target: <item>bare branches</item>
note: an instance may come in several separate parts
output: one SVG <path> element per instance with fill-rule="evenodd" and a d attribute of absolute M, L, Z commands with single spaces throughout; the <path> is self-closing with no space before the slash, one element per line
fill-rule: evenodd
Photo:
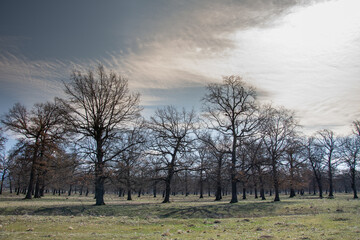
<path fill-rule="evenodd" d="M 238 148 L 246 138 L 255 133 L 255 129 L 259 126 L 259 119 L 257 115 L 256 94 L 254 87 L 250 86 L 242 80 L 242 78 L 238 76 L 223 77 L 223 84 L 209 84 L 207 88 L 207 93 L 203 99 L 205 116 L 209 122 L 211 129 L 223 135 L 231 138 L 231 169 L 232 191 L 232 196 L 231 203 L 237 203 L 237 192 L 236 188 L 237 176 L 236 166 L 237 158 L 237 152 Z"/>
<path fill-rule="evenodd" d="M 188 112 L 183 109 L 182 111 L 178 111 L 174 106 L 168 106 L 161 109 L 158 109 L 148 124 L 148 126 L 151 132 L 152 143 L 150 145 L 150 150 L 155 153 L 160 157 L 160 161 L 164 163 L 166 171 L 167 171 L 165 180 L 166 188 L 165 198 L 163 202 L 164 203 L 170 202 L 170 186 L 172 178 L 175 172 L 179 171 L 178 164 L 180 159 L 179 156 L 183 157 L 188 153 L 191 148 L 191 145 L 194 140 L 194 132 L 196 117 L 194 110 Z"/>
<path fill-rule="evenodd" d="M 93 159 L 95 164 L 96 186 L 96 205 L 104 205 L 103 194 L 104 196 L 105 163 L 116 157 L 130 146 L 121 149 L 117 148 L 116 143 L 120 136 L 120 132 L 128 128 L 129 124 L 140 117 L 141 108 L 139 107 L 140 95 L 129 93 L 128 82 L 125 78 L 119 76 L 112 72 L 107 74 L 103 66 L 98 66 L 95 73 L 89 70 L 87 74 L 83 74 L 77 70 L 73 72 L 70 83 L 65 83 L 65 92 L 68 96 L 68 100 L 61 100 L 65 109 L 67 110 L 66 119 L 69 126 L 69 131 L 75 134 L 79 139 L 86 141 L 92 141 L 91 148 L 86 146 L 89 157 Z"/>
<path fill-rule="evenodd" d="M 256 122 L 250 120 L 252 115 L 254 115 L 257 108 L 256 103 L 256 93 L 255 89 L 244 82 L 240 76 L 236 76 L 223 77 L 223 84 L 209 84 L 207 88 L 207 93 L 203 99 L 205 115 L 212 123 L 213 128 L 217 131 L 220 131 L 224 133 L 228 132 L 239 137 L 252 130 Z"/>

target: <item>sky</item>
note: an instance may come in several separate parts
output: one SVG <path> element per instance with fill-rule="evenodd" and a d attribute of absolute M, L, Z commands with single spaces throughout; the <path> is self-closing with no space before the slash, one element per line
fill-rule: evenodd
<path fill-rule="evenodd" d="M 129 81 L 130 90 L 141 93 L 141 104 L 144 108 L 144 115 L 149 117 L 158 106 L 170 105 L 180 107 L 200 109 L 206 85 L 215 82 L 221 83 L 223 76 L 238 75 L 258 89 L 260 102 L 268 102 L 294 110 L 305 132 L 310 134 L 325 127 L 339 134 L 349 134 L 351 122 L 360 117 L 360 1 L 356 0 L 153 0 L 65 0 L 59 1 L 37 0 L 0 0 L 0 115 L 5 114 L 14 103 L 19 102 L 29 107 L 36 103 L 51 100 L 56 96 L 63 97 L 63 81 L 69 81 L 72 70 L 87 71 L 102 63 L 106 68 L 125 76 Z"/>

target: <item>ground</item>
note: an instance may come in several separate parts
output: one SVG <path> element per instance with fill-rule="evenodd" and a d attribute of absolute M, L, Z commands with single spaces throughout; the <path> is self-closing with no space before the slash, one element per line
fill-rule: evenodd
<path fill-rule="evenodd" d="M 40 199 L 22 200 L 22 196 L 6 194 L 0 196 L 0 239 L 313 239 L 360 239 L 360 201 L 352 199 L 351 195 L 337 194 L 334 199 L 319 199 L 315 196 L 298 196 L 292 199 L 281 195 L 281 202 L 274 202 L 270 199 L 265 201 L 258 200 L 249 195 L 249 200 L 242 200 L 235 204 L 229 204 L 230 198 L 226 197 L 220 202 L 213 201 L 214 197 L 207 197 L 201 200 L 196 196 L 178 196 L 171 198 L 172 202 L 167 204 L 161 204 L 161 198 L 154 198 L 150 196 L 143 196 L 132 201 L 127 201 L 114 195 L 106 195 L 104 206 L 95 206 L 93 196 L 55 196 L 49 195 Z"/>

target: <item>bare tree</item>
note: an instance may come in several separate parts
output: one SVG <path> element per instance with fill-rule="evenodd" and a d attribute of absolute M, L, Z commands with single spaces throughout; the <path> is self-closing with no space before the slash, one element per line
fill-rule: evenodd
<path fill-rule="evenodd" d="M 117 149 L 113 144 L 121 135 L 120 130 L 126 128 L 130 122 L 138 118 L 141 110 L 139 106 L 140 97 L 139 94 L 133 94 L 129 93 L 128 82 L 126 79 L 112 72 L 107 74 L 103 66 L 98 66 L 95 73 L 90 70 L 85 74 L 78 71 L 73 72 L 70 83 L 65 83 L 65 89 L 68 99 L 62 101 L 68 112 L 67 121 L 70 131 L 75 134 L 78 142 L 86 141 L 86 144 L 79 146 L 91 158 L 95 168 L 95 189 L 96 205 L 104 205 L 104 192 L 105 194 L 104 183 L 106 178 L 105 169 L 105 164 L 113 159 L 121 153 L 124 149 Z"/>
<path fill-rule="evenodd" d="M 304 158 L 302 157 L 303 153 L 303 141 L 299 137 L 295 136 L 291 139 L 289 139 L 289 144 L 288 148 L 284 151 L 286 152 L 285 157 L 286 163 L 288 167 L 289 171 L 289 176 L 290 198 L 295 197 L 295 174 L 297 170 L 301 167 L 304 161 Z"/>
<path fill-rule="evenodd" d="M 222 84 L 209 84 L 207 87 L 207 92 L 203 99 L 205 116 L 209 121 L 210 129 L 214 130 L 223 135 L 231 137 L 231 179 L 232 197 L 230 203 L 234 203 L 238 202 L 237 195 L 237 186 L 238 178 L 237 174 L 238 148 L 249 135 L 252 135 L 258 124 L 256 115 L 257 111 L 256 102 L 256 92 L 254 88 L 243 81 L 241 77 L 237 76 L 224 77 Z"/>
<path fill-rule="evenodd" d="M 228 137 L 217 134 L 218 135 L 213 135 L 209 132 L 205 132 L 197 137 L 203 142 L 203 148 L 206 152 L 208 156 L 207 155 L 207 160 L 210 167 L 209 173 L 211 173 L 215 182 L 215 201 L 220 201 L 222 198 L 222 188 L 224 176 L 224 169 L 228 161 L 229 156 L 231 156 L 231 151 L 229 148 L 229 144 L 231 147 L 230 141 Z"/>
<path fill-rule="evenodd" d="M 196 147 L 196 151 L 198 160 L 197 163 L 198 165 L 196 169 L 199 173 L 199 189 L 200 197 L 198 198 L 203 198 L 204 188 L 204 174 L 207 169 L 208 166 L 207 165 L 208 154 L 207 149 L 205 144 L 201 144 L 201 141 Z"/>
<path fill-rule="evenodd" d="M 44 159 L 44 154 L 47 147 L 56 141 L 60 141 L 63 137 L 62 118 L 62 110 L 59 106 L 58 102 L 53 103 L 48 102 L 40 104 L 35 104 L 30 112 L 22 105 L 18 103 L 14 105 L 1 121 L 7 129 L 13 132 L 19 136 L 19 140 L 22 141 L 32 148 L 31 169 L 26 199 L 31 199 L 33 190 L 34 183 L 39 165 Z M 39 192 L 35 191 L 35 197 L 40 197 Z"/>
<path fill-rule="evenodd" d="M 357 194 L 356 177 L 356 173 L 357 173 L 356 169 L 359 162 L 360 156 L 360 136 L 354 135 L 343 138 L 341 141 L 340 148 L 340 155 L 343 162 L 349 167 L 349 171 L 351 182 L 351 187 L 353 191 L 354 195 L 354 199 L 358 198 Z"/>
<path fill-rule="evenodd" d="M 144 127 L 144 121 L 140 120 L 133 128 L 123 132 L 122 139 L 117 140 L 117 146 L 125 150 L 114 159 L 116 162 L 115 169 L 117 169 L 117 179 L 124 182 L 127 192 L 127 200 L 132 200 L 131 193 L 134 187 L 135 181 L 135 175 L 141 167 L 140 162 L 141 158 L 144 154 L 145 150 L 146 136 L 147 133 Z"/>
<path fill-rule="evenodd" d="M 168 203 L 170 200 L 171 182 L 175 172 L 181 171 L 185 169 L 181 167 L 181 158 L 190 151 L 191 146 L 195 136 L 192 136 L 196 119 L 195 113 L 193 110 L 189 112 L 185 111 L 185 109 L 178 111 L 174 106 L 168 106 L 161 109 L 157 109 L 154 116 L 151 119 L 148 124 L 151 133 L 151 139 L 150 150 L 152 154 L 159 156 L 163 164 L 163 169 L 166 173 L 164 178 L 165 184 L 165 195 L 163 203 Z"/>
<path fill-rule="evenodd" d="M 314 137 L 309 137 L 306 143 L 304 143 L 304 154 L 307 159 L 309 162 L 313 171 L 316 182 L 318 186 L 319 193 L 319 197 L 323 199 L 323 173 L 326 166 L 326 164 L 324 164 L 323 157 L 324 153 L 320 147 L 316 144 Z M 315 195 L 315 191 L 314 189 L 314 193 Z"/>
<path fill-rule="evenodd" d="M 289 147 L 290 141 L 296 133 L 297 123 L 292 112 L 284 108 L 275 108 L 271 106 L 265 106 L 264 111 L 264 122 L 261 133 L 264 145 L 266 151 L 265 153 L 270 165 L 272 169 L 272 173 L 275 195 L 274 201 L 280 201 L 279 192 L 279 168 L 284 157 L 285 152 Z"/>
<path fill-rule="evenodd" d="M 334 162 L 336 157 L 335 155 L 336 153 L 335 151 L 337 147 L 337 140 L 333 131 L 326 129 L 322 130 L 317 132 L 317 143 L 321 148 L 324 153 L 324 159 L 326 163 L 328 170 L 329 193 L 328 195 L 329 199 L 334 197 L 333 193 L 334 189 L 333 184 L 333 176 L 334 170 L 336 167 L 336 163 Z"/>
<path fill-rule="evenodd" d="M 260 192 L 260 196 L 262 200 L 266 200 L 265 195 L 265 191 L 264 187 L 265 183 L 264 179 L 265 173 L 267 166 L 264 152 L 265 150 L 263 144 L 263 142 L 261 138 L 254 138 L 250 141 L 248 141 L 247 148 L 247 153 L 249 157 L 250 161 L 252 174 L 254 179 L 255 189 L 255 198 L 257 198 L 257 185 L 259 182 Z"/>

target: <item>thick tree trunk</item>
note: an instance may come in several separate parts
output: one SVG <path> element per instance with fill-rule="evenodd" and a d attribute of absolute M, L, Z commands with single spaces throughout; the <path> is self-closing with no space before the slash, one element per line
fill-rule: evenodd
<path fill-rule="evenodd" d="M 104 184 L 104 180 L 101 176 L 100 178 L 97 178 L 95 186 L 95 191 L 96 201 L 95 205 L 105 205 L 104 198 L 104 191 L 105 193 Z"/>
<path fill-rule="evenodd" d="M 171 185 L 171 178 L 173 177 L 168 175 L 165 181 L 165 194 L 164 199 L 162 203 L 170 203 L 170 196 L 171 188 L 170 183 Z"/>
<path fill-rule="evenodd" d="M 317 179 L 318 186 L 319 192 L 319 198 L 323 198 L 323 191 L 321 179 Z"/>
<path fill-rule="evenodd" d="M 99 133 L 98 134 L 99 139 L 97 139 L 97 150 L 96 155 L 97 153 L 97 158 L 95 164 L 95 192 L 96 204 L 94 205 L 105 205 L 104 198 L 105 189 L 104 185 L 105 181 L 104 170 L 103 153 L 101 137 L 102 135 L 103 134 Z"/>
<path fill-rule="evenodd" d="M 232 151 L 231 166 L 231 189 L 232 197 L 230 203 L 236 203 L 238 202 L 237 193 L 237 186 L 236 169 L 236 145 L 237 139 L 235 135 L 233 137 Z"/>
<path fill-rule="evenodd" d="M 132 200 L 131 190 L 132 192 L 131 182 L 129 176 L 128 176 L 126 180 L 127 194 L 127 200 L 130 201 Z"/>
<path fill-rule="evenodd" d="M 95 190 L 96 204 L 94 205 L 105 205 L 104 198 L 104 191 L 105 193 L 104 184 L 104 177 L 100 175 L 95 176 L 96 179 L 95 184 Z"/>
<path fill-rule="evenodd" d="M 32 159 L 32 164 L 30 173 L 30 177 L 28 185 L 27 192 L 25 198 L 26 199 L 32 199 L 32 195 L 34 183 L 36 171 L 36 166 L 37 152 L 37 148 L 35 148 L 34 151 Z M 34 144 L 37 145 L 37 143 Z"/>
<path fill-rule="evenodd" d="M 296 196 L 295 191 L 292 187 L 290 190 L 290 196 L 288 197 L 292 198 Z"/>
<path fill-rule="evenodd" d="M 273 180 L 274 186 L 275 196 L 274 200 L 275 202 L 280 201 L 279 192 L 279 183 L 277 169 L 276 162 L 277 164 L 276 159 L 272 159 L 272 164 Z"/>
<path fill-rule="evenodd" d="M 292 198 L 296 196 L 294 188 L 294 171 L 293 160 L 291 156 L 290 163 L 290 196 L 288 197 Z"/>
<path fill-rule="evenodd" d="M 164 199 L 162 203 L 170 203 L 171 185 L 171 181 L 174 174 L 174 166 L 176 158 L 177 150 L 175 149 L 173 156 L 172 154 L 172 158 L 171 162 L 168 167 L 168 172 L 167 176 L 165 180 L 165 195 Z"/>
<path fill-rule="evenodd" d="M 246 198 L 246 189 L 247 188 L 243 187 L 242 192 L 242 199 L 245 200 Z"/>
<path fill-rule="evenodd" d="M 215 201 L 220 201 L 222 198 L 222 193 L 221 195 L 222 191 L 221 184 L 217 184 L 217 187 L 215 195 Z"/>
<path fill-rule="evenodd" d="M 329 192 L 328 196 L 329 198 L 333 198 L 334 197 L 333 192 L 333 181 L 332 166 L 331 161 L 330 159 L 328 164 L 329 164 L 328 174 L 329 180 Z"/>

